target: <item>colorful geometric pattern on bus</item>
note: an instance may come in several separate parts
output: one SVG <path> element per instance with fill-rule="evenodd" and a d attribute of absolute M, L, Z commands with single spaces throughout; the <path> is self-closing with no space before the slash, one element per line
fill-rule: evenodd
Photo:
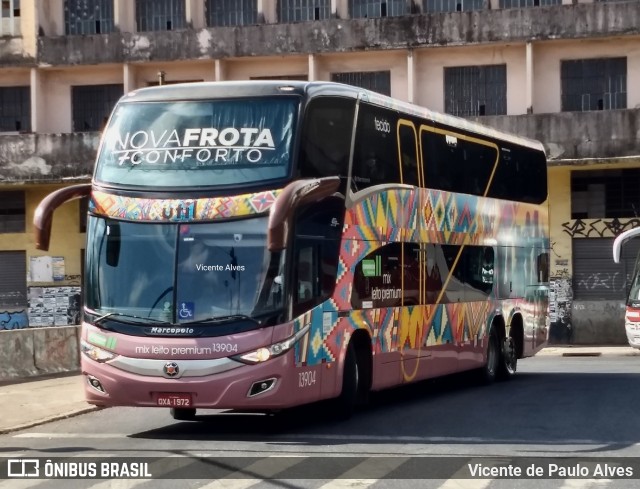
<path fill-rule="evenodd" d="M 99 191 L 93 191 L 89 206 L 90 212 L 105 216 L 133 221 L 166 221 L 177 222 L 206 221 L 266 213 L 274 203 L 281 190 L 275 190 L 256 193 L 232 196 L 194 199 L 158 199 L 131 197 L 111 194 Z"/>
<path fill-rule="evenodd" d="M 549 248 L 546 213 L 540 214 L 534 206 L 441 191 L 423 190 L 391 189 L 387 191 L 370 195 L 347 210 L 338 267 L 336 288 L 332 297 L 325 305 L 337 310 L 350 311 L 349 315 L 332 326 L 329 332 L 323 335 L 323 347 L 326 362 L 337 360 L 346 333 L 362 327 L 370 331 L 375 353 L 414 350 L 428 346 L 482 342 L 497 307 L 503 307 L 503 317 L 509 318 L 513 311 L 521 311 L 526 322 L 543 319 L 548 299 L 542 296 L 506 301 L 487 300 L 483 301 L 358 310 L 351 311 L 351 295 L 355 267 L 365 257 L 387 243 L 401 241 L 484 245 L 488 242 L 507 239 L 512 246 Z M 312 358 L 321 359 L 316 345 Z"/>

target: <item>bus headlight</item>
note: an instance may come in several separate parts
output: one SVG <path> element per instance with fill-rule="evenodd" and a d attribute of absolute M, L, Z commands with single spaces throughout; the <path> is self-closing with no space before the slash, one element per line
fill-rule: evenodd
<path fill-rule="evenodd" d="M 297 342 L 309 331 L 311 325 L 307 325 L 294 335 L 283 341 L 271 345 L 267 347 L 263 347 L 253 351 L 232 357 L 233 359 L 249 364 L 255 364 L 264 362 L 270 359 L 284 354 L 294 347 Z"/>
<path fill-rule="evenodd" d="M 81 352 L 96 362 L 103 363 L 113 359 L 117 357 L 118 355 L 109 351 L 105 350 L 87 342 L 85 340 L 81 340 Z"/>

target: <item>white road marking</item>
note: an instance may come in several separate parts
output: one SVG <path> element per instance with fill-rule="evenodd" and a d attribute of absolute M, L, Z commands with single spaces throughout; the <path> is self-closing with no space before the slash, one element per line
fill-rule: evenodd
<path fill-rule="evenodd" d="M 406 457 L 397 457 L 393 458 L 389 457 L 382 458 L 378 457 L 371 457 L 342 474 L 339 479 L 336 479 L 321 486 L 317 489 L 330 489 L 334 488 L 339 489 L 343 488 L 346 489 L 364 489 L 376 483 L 408 460 Z M 359 478 L 365 476 L 367 478 Z"/>
<path fill-rule="evenodd" d="M 270 478 L 303 461 L 307 460 L 307 457 L 269 457 L 257 461 L 247 466 L 241 471 L 234 472 L 224 479 L 219 479 L 199 488 L 200 489 L 246 489 L 254 485 L 263 481 L 264 479 L 252 478 L 233 478 L 252 473 L 258 473 L 264 478 Z"/>

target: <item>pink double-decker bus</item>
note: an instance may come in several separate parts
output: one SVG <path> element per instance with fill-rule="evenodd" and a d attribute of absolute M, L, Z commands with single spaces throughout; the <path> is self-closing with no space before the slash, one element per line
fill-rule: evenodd
<path fill-rule="evenodd" d="M 486 382 L 514 375 L 519 358 L 531 356 L 547 342 L 549 248 L 546 159 L 542 144 L 350 86 L 332 83 L 272 81 L 180 84 L 141 89 L 125 95 L 117 104 L 103 135 L 91 183 L 59 189 L 41 202 L 34 217 L 39 249 L 48 248 L 53 211 L 65 201 L 89 196 L 81 350 L 87 402 L 100 406 L 168 406 L 176 419 L 193 419 L 198 408 L 221 408 L 267 412 L 332 398 L 337 413 L 348 416 L 372 391 L 475 368 Z"/>

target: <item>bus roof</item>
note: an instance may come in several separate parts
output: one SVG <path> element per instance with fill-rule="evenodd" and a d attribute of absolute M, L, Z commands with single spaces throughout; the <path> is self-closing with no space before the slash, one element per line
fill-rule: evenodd
<path fill-rule="evenodd" d="M 544 147 L 541 142 L 514 134 L 497 130 L 485 125 L 454 116 L 433 111 L 417 105 L 397 100 L 372 91 L 340 83 L 320 81 L 313 82 L 286 80 L 253 80 L 247 81 L 200 82 L 174 84 L 137 89 L 124 96 L 120 102 L 147 102 L 193 100 L 220 98 L 238 98 L 262 96 L 295 95 L 313 97 L 323 95 L 330 95 L 357 98 L 381 106 L 481 135 L 544 152 Z"/>

